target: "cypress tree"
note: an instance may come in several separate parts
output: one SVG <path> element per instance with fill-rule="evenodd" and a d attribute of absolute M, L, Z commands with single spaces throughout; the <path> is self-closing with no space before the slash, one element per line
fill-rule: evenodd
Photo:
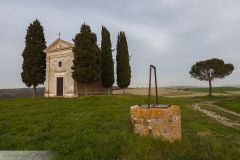
<path fill-rule="evenodd" d="M 112 55 L 112 50 L 111 48 L 112 46 L 110 38 L 110 34 L 108 30 L 103 26 L 102 25 L 102 29 L 101 33 L 102 37 L 101 46 L 101 55 L 102 65 L 101 63 L 102 69 L 102 73 L 101 78 L 102 82 L 102 86 L 108 89 L 108 95 L 110 90 L 114 82 L 114 65 Z"/>
<path fill-rule="evenodd" d="M 125 87 L 126 89 L 129 85 L 131 80 L 131 69 L 129 61 L 129 57 L 128 48 L 126 37 L 124 32 L 120 32 L 118 35 L 117 46 L 117 53 L 116 57 L 117 65 L 117 83 L 119 87 L 123 89 L 123 94 L 125 94 Z"/>
<path fill-rule="evenodd" d="M 44 35 L 44 30 L 40 23 L 37 19 L 32 23 L 30 23 L 29 28 L 28 26 L 27 33 L 25 39 L 25 46 L 24 50 L 22 54 L 23 58 L 22 70 L 23 70 L 21 74 L 22 80 L 26 85 L 28 87 L 34 86 L 33 87 L 33 96 L 36 96 L 36 88 L 39 84 L 43 84 L 45 80 L 46 59 L 46 54 L 45 56 L 44 50 L 46 47 L 46 43 Z"/>
<path fill-rule="evenodd" d="M 74 42 L 75 46 L 73 49 L 74 57 L 72 69 L 73 70 L 72 75 L 72 76 L 76 82 L 83 84 L 85 87 L 85 95 L 88 95 L 88 86 L 93 83 L 100 80 L 101 72 L 100 50 L 97 45 L 97 39 L 96 34 L 91 32 L 90 26 L 84 23 L 81 28 L 80 33 L 78 33 L 75 37 Z"/>

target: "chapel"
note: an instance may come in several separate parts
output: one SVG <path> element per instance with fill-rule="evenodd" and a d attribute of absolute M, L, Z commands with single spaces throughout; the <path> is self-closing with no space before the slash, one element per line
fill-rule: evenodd
<path fill-rule="evenodd" d="M 47 97 L 64 97 L 68 98 L 72 97 L 76 97 L 80 95 L 84 95 L 85 91 L 84 86 L 83 84 L 78 84 L 72 77 L 72 70 L 71 68 L 73 64 L 74 54 L 72 51 L 74 44 L 71 43 L 64 40 L 63 41 L 60 37 L 47 47 L 44 51 L 46 54 L 46 72 L 45 89 L 44 96 Z M 97 94 L 106 93 L 106 89 L 103 88 L 101 84 L 101 80 L 89 86 L 88 93 L 91 94 Z"/>

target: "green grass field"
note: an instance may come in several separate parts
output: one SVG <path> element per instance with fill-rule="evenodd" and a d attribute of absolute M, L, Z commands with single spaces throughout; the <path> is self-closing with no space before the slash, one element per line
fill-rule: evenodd
<path fill-rule="evenodd" d="M 146 96 L 126 96 L 94 96 L 71 99 L 43 98 L 35 98 L 8 100 L 0 100 L 0 150 L 47 150 L 56 151 L 56 159 L 64 160 L 87 159 L 153 159 L 164 160 L 168 159 L 175 160 L 190 160 L 194 159 L 201 160 L 237 160 L 240 156 L 240 131 L 232 128 L 226 127 L 218 123 L 214 120 L 199 112 L 192 109 L 191 104 L 195 102 L 210 100 L 221 100 L 220 104 L 225 106 L 224 101 L 230 97 L 205 97 L 183 98 L 166 98 L 160 97 L 161 103 L 176 104 L 181 106 L 182 122 L 182 130 L 183 138 L 179 141 L 171 143 L 150 137 L 140 136 L 134 134 L 130 126 L 129 121 L 130 117 L 129 112 L 129 106 L 136 104 L 142 104 L 147 102 Z M 239 105 L 238 97 L 231 97 L 233 102 Z M 209 136 L 198 136 L 202 132 L 207 132 Z"/>
<path fill-rule="evenodd" d="M 230 98 L 226 100 L 219 100 L 216 104 L 227 109 L 234 111 L 238 113 L 240 113 L 240 98 Z"/>
<path fill-rule="evenodd" d="M 214 92 L 212 93 L 226 93 L 230 91 L 240 91 L 240 88 L 232 87 L 213 87 L 212 91 Z M 209 90 L 208 88 L 189 88 L 189 91 L 198 92 L 202 92 L 206 93 L 210 91 Z"/>
<path fill-rule="evenodd" d="M 202 105 L 201 108 L 206 109 L 206 110 L 214 112 L 221 116 L 225 117 L 233 121 L 237 121 L 236 122 L 240 123 L 240 116 L 233 115 L 229 113 L 223 111 L 213 107 L 214 106 L 206 106 Z M 229 107 L 228 110 L 230 110 Z"/>

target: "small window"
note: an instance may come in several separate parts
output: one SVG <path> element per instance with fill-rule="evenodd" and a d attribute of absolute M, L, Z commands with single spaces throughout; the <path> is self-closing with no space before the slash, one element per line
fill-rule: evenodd
<path fill-rule="evenodd" d="M 58 64 L 59 67 L 62 67 L 62 61 L 59 61 Z"/>

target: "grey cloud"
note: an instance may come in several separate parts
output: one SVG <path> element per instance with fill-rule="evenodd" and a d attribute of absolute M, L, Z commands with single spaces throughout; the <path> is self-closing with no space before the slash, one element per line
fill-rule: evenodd
<path fill-rule="evenodd" d="M 132 66 L 132 86 L 147 86 L 148 64 L 155 64 L 158 68 L 159 85 L 204 85 L 206 84 L 190 78 L 188 72 L 191 66 L 197 61 L 215 57 L 224 59 L 228 63 L 234 63 L 236 70 L 240 69 L 239 58 L 240 60 L 240 45 L 238 44 L 240 40 L 240 1 L 234 0 L 177 0 L 156 0 L 152 1 L 138 0 L 126 1 L 128 0 L 116 1 L 111 0 L 93 1 L 86 0 L 76 1 L 59 0 L 47 1 L 48 0 L 34 1 L 27 0 L 19 1 L 15 0 L 0 2 L 0 19 L 1 23 L 0 30 L 0 60 L 1 58 L 0 69 L 1 79 L 0 88 L 17 87 L 23 87 L 20 76 L 22 59 L 21 54 L 24 47 L 24 40 L 26 29 L 30 22 L 36 18 L 40 19 L 45 30 L 46 39 L 49 44 L 57 38 L 57 33 L 62 31 L 62 37 L 69 41 L 79 32 L 80 26 L 83 22 L 89 23 L 93 31 L 97 33 L 98 37 L 98 43 L 100 43 L 100 30 L 102 24 L 110 29 L 114 49 L 116 44 L 117 32 L 121 30 L 126 31 L 129 47 L 129 51 L 132 56 L 131 62 Z M 231 76 L 223 80 L 216 81 L 214 85 L 235 84 L 239 84 L 239 72 L 234 72 Z"/>

